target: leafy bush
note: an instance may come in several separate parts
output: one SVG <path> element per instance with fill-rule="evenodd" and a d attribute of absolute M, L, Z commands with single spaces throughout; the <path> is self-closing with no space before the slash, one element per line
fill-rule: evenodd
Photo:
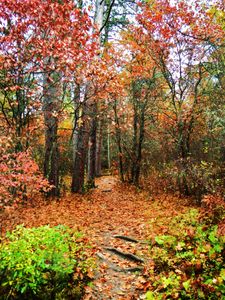
<path fill-rule="evenodd" d="M 150 268 L 148 275 L 151 282 L 151 290 L 147 292 L 146 297 L 148 300 L 155 299 L 225 299 L 225 270 L 224 266 L 225 260 L 225 237 L 217 235 L 217 225 L 211 226 L 207 226 L 204 224 L 199 224 L 197 216 L 197 210 L 190 210 L 189 214 L 175 218 L 171 225 L 172 234 L 159 236 L 155 237 L 155 242 L 151 245 L 150 254 L 153 259 L 152 268 Z"/>
<path fill-rule="evenodd" d="M 223 182 L 221 173 L 222 171 L 221 167 L 213 164 L 213 163 L 202 160 L 203 161 L 198 162 L 189 157 L 185 160 L 179 159 L 174 163 L 170 163 L 162 165 L 162 169 L 159 173 L 160 184 L 163 184 L 163 185 L 167 191 L 174 191 L 178 190 L 182 194 L 193 196 L 195 198 L 196 202 L 201 203 L 202 198 L 206 194 L 213 194 L 217 193 L 221 195 Z M 166 182 L 164 184 L 160 182 L 162 181 Z"/>
<path fill-rule="evenodd" d="M 0 209 L 5 207 L 14 203 L 33 198 L 36 195 L 41 191 L 49 191 L 52 187 L 46 179 L 42 175 L 36 162 L 32 159 L 30 154 L 28 150 L 24 152 L 20 152 L 16 153 L 13 149 L 13 142 L 11 138 L 7 137 L 1 136 L 0 143 L 0 183 L 1 181 L 0 190 Z"/>
<path fill-rule="evenodd" d="M 94 264 L 91 259 L 87 254 L 88 247 L 83 241 L 81 233 L 75 233 L 67 227 L 61 226 L 54 227 L 44 226 L 36 228 L 26 228 L 20 225 L 12 232 L 6 234 L 6 239 L 4 239 L 0 245 L 0 299 L 80 299 L 82 292 L 82 288 L 90 281 L 89 273 Z"/>
<path fill-rule="evenodd" d="M 201 203 L 202 205 L 201 219 L 206 223 L 211 224 L 217 224 L 221 223 L 221 221 L 225 220 L 225 202 L 223 198 L 219 195 L 205 195 L 203 198 Z"/>

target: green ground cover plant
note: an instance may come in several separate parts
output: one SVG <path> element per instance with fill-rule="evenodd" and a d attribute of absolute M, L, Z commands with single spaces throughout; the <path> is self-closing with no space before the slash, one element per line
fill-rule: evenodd
<path fill-rule="evenodd" d="M 89 254 L 88 249 L 89 248 L 81 234 L 61 225 L 54 227 L 44 226 L 33 228 L 26 228 L 22 225 L 18 225 L 12 232 L 8 232 L 0 244 L 0 299 L 4 300 L 13 299 L 41 299 L 45 300 L 56 299 L 80 299 L 84 286 L 88 284 L 90 280 L 89 274 L 93 266 L 93 262 Z"/>
<path fill-rule="evenodd" d="M 218 235 L 218 226 L 199 222 L 198 213 L 197 209 L 191 209 L 189 212 L 181 216 L 178 216 L 172 221 L 170 226 L 171 230 L 168 235 L 160 235 L 155 237 L 155 241 L 150 245 L 150 253 L 153 260 L 152 266 L 149 271 L 150 281 L 152 282 L 150 290 L 146 293 L 146 300 L 158 299 L 225 299 L 225 236 Z"/>

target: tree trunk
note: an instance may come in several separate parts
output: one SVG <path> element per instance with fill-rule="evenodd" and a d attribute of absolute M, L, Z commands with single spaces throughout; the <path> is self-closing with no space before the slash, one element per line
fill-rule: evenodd
<path fill-rule="evenodd" d="M 88 131 L 89 133 L 89 122 L 87 116 L 86 118 L 87 110 L 86 106 L 84 103 L 83 110 L 84 120 L 78 129 L 77 138 L 76 151 L 75 158 L 73 166 L 72 179 L 71 191 L 73 192 L 82 193 L 84 189 L 85 175 L 86 157 L 87 159 L 88 140 L 89 136 Z"/>
<path fill-rule="evenodd" d="M 96 5 L 95 16 L 94 21 L 96 25 L 98 30 L 100 30 L 103 24 L 104 9 L 105 5 L 105 0 L 96 0 Z M 101 43 L 100 39 L 99 42 Z"/>
<path fill-rule="evenodd" d="M 145 116 L 145 108 L 143 108 L 142 111 L 140 118 L 139 138 L 137 147 L 137 151 L 136 164 L 134 174 L 133 182 L 137 187 L 139 184 L 139 180 L 141 168 L 142 154 L 142 149 L 144 138 L 144 134 Z"/>
<path fill-rule="evenodd" d="M 103 125 L 102 120 L 99 120 L 97 124 L 97 130 L 96 147 L 96 171 L 95 169 L 96 176 L 101 176 L 101 160 L 102 144 L 102 139 L 103 129 Z"/>
<path fill-rule="evenodd" d="M 123 161 L 122 157 L 123 155 L 122 150 L 121 137 L 121 133 L 119 128 L 116 128 L 116 138 L 118 150 L 118 156 L 119 164 L 119 168 L 120 178 L 123 183 L 124 181 L 124 172 Z"/>
<path fill-rule="evenodd" d="M 90 136 L 89 157 L 88 164 L 88 183 L 90 187 L 94 187 L 95 186 L 96 166 L 96 157 L 97 157 L 96 153 L 96 149 L 101 150 L 100 148 L 98 149 L 96 145 L 97 141 L 97 126 L 98 126 L 97 122 L 98 106 L 96 102 L 94 102 L 91 107 L 91 109 L 90 114 L 92 118 Z M 98 30 L 100 30 L 103 24 L 104 8 L 105 4 L 105 0 L 96 0 L 96 8 L 94 21 Z M 101 35 L 99 32 L 99 47 L 101 44 Z M 99 157 L 100 159 L 100 155 L 99 153 Z M 98 143 L 100 143 L 99 140 Z"/>
<path fill-rule="evenodd" d="M 189 187 L 187 181 L 187 175 L 188 163 L 187 161 L 189 153 L 189 146 L 187 143 L 186 139 L 185 134 L 183 131 L 183 127 L 180 128 L 181 132 L 179 133 L 178 152 L 178 164 L 179 164 L 178 168 L 179 172 L 178 181 L 178 185 L 180 193 L 185 195 L 187 196 L 190 194 L 189 189 Z"/>
<path fill-rule="evenodd" d="M 47 177 L 49 181 L 55 187 L 51 190 L 50 194 L 54 196 L 59 196 L 59 160 L 58 137 L 58 116 L 60 105 L 61 90 L 60 85 L 59 74 L 53 74 L 50 79 L 50 74 L 44 74 L 44 102 L 43 109 L 44 113 L 45 131 L 45 150 L 44 169 L 44 173 L 45 177 Z"/>
<path fill-rule="evenodd" d="M 96 103 L 94 103 L 92 108 L 91 109 L 92 113 L 93 113 L 91 126 L 90 133 L 90 140 L 89 159 L 88 178 L 88 186 L 91 188 L 95 187 L 95 178 L 96 172 L 95 174 L 96 168 L 96 147 L 97 129 L 97 115 L 96 117 L 97 111 L 97 107 Z"/>
<path fill-rule="evenodd" d="M 114 110 L 115 120 L 116 128 L 115 126 L 116 141 L 118 149 L 118 154 L 119 166 L 119 170 L 120 178 L 123 183 L 124 180 L 124 173 L 123 160 L 122 158 L 123 154 L 122 150 L 121 135 L 120 125 L 119 118 L 117 112 L 117 107 L 116 100 L 115 100 L 113 108 Z"/>
<path fill-rule="evenodd" d="M 81 118 L 82 118 L 83 109 L 82 109 L 80 93 L 81 93 L 79 84 L 75 84 L 74 89 L 73 101 L 74 107 L 74 120 L 72 138 L 72 147 L 73 159 L 73 163 L 74 163 L 77 151 L 78 135 L 77 126 L 82 122 Z M 72 99 L 72 96 L 71 97 Z"/>
<path fill-rule="evenodd" d="M 110 135 L 109 124 L 107 127 L 107 156 L 108 168 L 110 171 L 111 167 L 111 154 L 110 143 L 111 145 L 110 139 Z"/>
<path fill-rule="evenodd" d="M 133 123 L 133 137 L 132 154 L 132 158 L 131 175 L 131 179 L 132 183 L 135 183 L 135 177 L 137 165 L 137 161 L 138 143 L 138 118 L 137 105 L 136 101 L 139 101 L 133 97 L 133 108 L 134 112 Z"/>

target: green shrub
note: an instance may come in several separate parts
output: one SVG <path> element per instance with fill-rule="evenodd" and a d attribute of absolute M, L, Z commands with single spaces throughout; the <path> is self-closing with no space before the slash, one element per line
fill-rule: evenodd
<path fill-rule="evenodd" d="M 93 263 L 87 253 L 88 246 L 84 243 L 81 233 L 75 232 L 68 228 L 60 225 L 52 228 L 48 226 L 44 226 L 36 228 L 26 228 L 21 225 L 10 233 L 7 233 L 5 238 L 0 245 L 0 299 L 80 299 L 84 285 L 88 284 L 89 278 L 89 270 L 93 267 Z"/>
<path fill-rule="evenodd" d="M 149 271 L 148 275 L 148 279 L 152 282 L 150 291 L 147 292 L 146 299 L 199 299 L 225 299 L 225 237 L 217 235 L 217 225 L 212 226 L 208 226 L 204 224 L 199 224 L 196 215 L 196 210 L 191 210 L 189 214 L 175 218 L 171 225 L 171 229 L 172 235 L 161 236 L 157 236 L 154 243 L 151 245 L 150 254 L 153 259 L 152 267 Z"/>

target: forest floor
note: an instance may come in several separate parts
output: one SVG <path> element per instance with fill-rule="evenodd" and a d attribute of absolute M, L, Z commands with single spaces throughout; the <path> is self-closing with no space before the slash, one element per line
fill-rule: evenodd
<path fill-rule="evenodd" d="M 86 235 L 89 241 L 93 246 L 93 253 L 97 262 L 97 271 L 94 272 L 93 279 L 93 285 L 86 288 L 86 293 L 83 299 L 104 300 L 110 299 L 121 300 L 134 300 L 143 299 L 147 285 L 145 270 L 151 266 L 151 258 L 148 254 L 149 246 L 148 241 L 152 239 L 158 234 L 166 233 L 171 219 L 180 212 L 184 212 L 188 208 L 183 201 L 177 197 L 166 194 L 161 194 L 154 197 L 150 195 L 147 191 L 138 191 L 135 187 L 125 184 L 120 183 L 116 177 L 110 176 L 103 176 L 96 180 L 97 188 L 84 195 L 72 195 L 68 193 L 58 201 L 34 203 L 29 206 L 13 209 L 9 208 L 4 217 L 2 224 L 3 231 L 14 228 L 18 224 L 23 224 L 30 227 L 48 224 L 52 226 L 60 224 L 66 225 L 83 231 Z"/>

